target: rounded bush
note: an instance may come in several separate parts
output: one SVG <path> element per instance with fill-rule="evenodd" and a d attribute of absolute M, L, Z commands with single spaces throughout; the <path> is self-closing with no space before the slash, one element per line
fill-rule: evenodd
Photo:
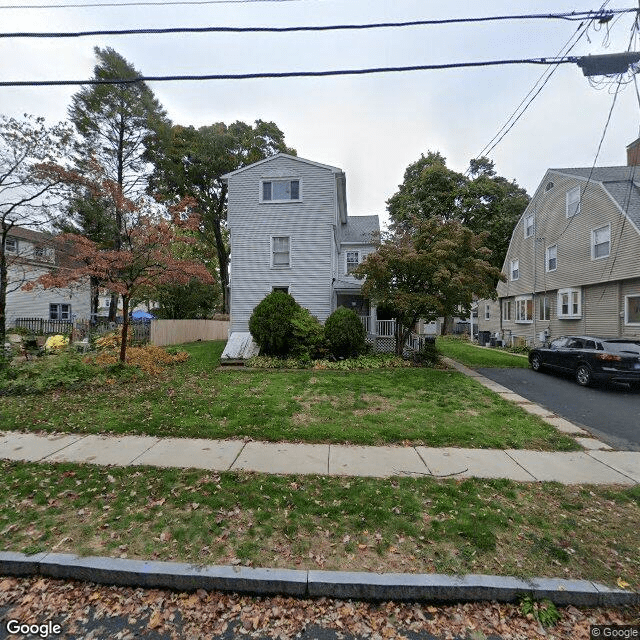
<path fill-rule="evenodd" d="M 249 320 L 249 330 L 254 340 L 258 344 L 263 355 L 284 356 L 290 351 L 293 334 L 293 327 L 292 320 L 301 308 L 291 295 L 282 291 L 274 291 L 265 297 L 255 308 Z"/>
<path fill-rule="evenodd" d="M 325 340 L 330 351 L 335 358 L 341 358 L 356 357 L 366 352 L 367 348 L 366 339 L 366 331 L 359 317 L 353 310 L 342 307 L 340 307 L 330 315 L 325 324 Z"/>

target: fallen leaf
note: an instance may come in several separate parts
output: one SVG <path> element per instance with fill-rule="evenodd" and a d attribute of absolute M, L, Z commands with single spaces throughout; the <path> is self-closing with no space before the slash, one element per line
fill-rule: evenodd
<path fill-rule="evenodd" d="M 618 577 L 616 582 L 617 584 L 620 588 L 625 589 L 629 587 L 630 585 L 629 583 L 625 581 L 620 577 Z"/>

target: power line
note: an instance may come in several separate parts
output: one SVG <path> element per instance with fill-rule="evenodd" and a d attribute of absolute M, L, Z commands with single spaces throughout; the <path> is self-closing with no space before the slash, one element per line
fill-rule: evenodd
<path fill-rule="evenodd" d="M 108 30 L 93 30 L 70 32 L 24 32 L 0 33 L 0 38 L 74 38 L 91 36 L 114 35 L 137 35 L 185 33 L 208 33 L 212 32 L 235 33 L 245 33 L 249 32 L 272 33 L 347 30 L 358 30 L 460 24 L 490 22 L 494 21 L 544 19 L 584 20 L 606 22 L 612 19 L 614 14 L 639 13 L 637 8 L 622 9 L 540 14 L 527 14 L 429 20 L 423 20 L 354 24 L 299 26 L 273 27 L 232 27 L 224 26 L 190 27 L 146 28 Z"/>
<path fill-rule="evenodd" d="M 173 75 L 147 76 L 138 76 L 130 78 L 98 79 L 94 78 L 86 80 L 36 80 L 14 81 L 0 81 L 0 87 L 25 87 L 83 85 L 112 85 L 133 84 L 141 82 L 190 81 L 219 80 L 233 80 L 302 77 L 318 77 L 360 75 L 463 68 L 471 68 L 507 65 L 529 64 L 542 65 L 577 63 L 578 57 L 566 57 L 561 59 L 551 58 L 535 58 L 470 62 L 371 68 L 312 71 L 266 72 L 235 74 Z"/>
<path fill-rule="evenodd" d="M 490 153 L 504 138 L 508 134 L 548 83 L 550 79 L 559 67 L 555 66 L 551 69 L 546 69 L 536 81 L 525 97 L 521 101 L 513 112 L 504 124 L 494 136 L 484 147 L 476 157 L 481 157 Z M 576 31 L 561 48 L 556 57 L 566 56 L 578 43 L 586 34 L 593 21 L 589 21 L 584 25 L 581 24 Z M 608 2 L 608 0 L 601 8 L 601 12 Z M 573 44 L 570 43 L 575 38 Z"/>
<path fill-rule="evenodd" d="M 41 4 L 31 5 L 0 5 L 0 10 L 5 9 L 55 9 L 78 8 L 103 8 L 149 6 L 200 5 L 231 4 L 245 4 L 263 2 L 272 2 L 270 3 L 304 1 L 302 0 L 173 0 L 163 0 L 161 1 L 127 2 L 117 3 L 113 2 L 107 3 L 56 4 L 58 5 Z"/>

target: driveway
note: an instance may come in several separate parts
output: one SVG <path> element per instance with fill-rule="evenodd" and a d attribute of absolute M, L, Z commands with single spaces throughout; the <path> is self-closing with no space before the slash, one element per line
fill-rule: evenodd
<path fill-rule="evenodd" d="M 585 428 L 598 438 L 616 449 L 640 451 L 640 391 L 630 389 L 627 385 L 609 384 L 585 388 L 578 386 L 572 377 L 546 371 L 537 373 L 529 369 L 482 368 L 477 370 L 488 378 L 503 385 L 518 394 Z"/>

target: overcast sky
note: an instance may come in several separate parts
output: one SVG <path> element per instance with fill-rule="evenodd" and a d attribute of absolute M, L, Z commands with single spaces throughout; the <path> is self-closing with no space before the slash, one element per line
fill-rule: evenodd
<path fill-rule="evenodd" d="M 301 157 L 343 168 L 346 173 L 350 215 L 381 214 L 385 219 L 386 201 L 396 190 L 407 166 L 429 150 L 442 152 L 451 168 L 462 172 L 501 128 L 547 67 L 520 65 L 346 77 L 149 83 L 174 123 L 198 126 L 219 122 L 274 120 Z M 112 46 L 144 75 L 202 74 L 335 69 L 417 65 L 556 56 L 581 24 L 569 20 L 535 20 L 318 33 L 109 36 L 68 39 L 0 39 L 0 80 L 89 79 L 95 64 L 93 46 Z M 152 6 L 82 7 L 35 9 L 5 8 L 24 4 L 82 4 L 75 0 L 0 0 L 0 33 L 158 27 L 317 25 L 454 18 L 599 9 L 602 1 L 561 0 L 520 3 L 493 0 L 433 2 L 429 0 L 304 0 Z M 592 166 L 612 103 L 611 85 L 594 89 L 575 64 L 561 65 L 519 121 L 490 155 L 499 173 L 534 192 L 548 167 Z M 79 87 L 47 87 L 39 88 L 0 88 L 0 113 L 16 116 L 26 113 L 44 116 L 52 123 L 66 118 L 70 98 Z M 625 165 L 625 146 L 639 136 L 640 110 L 633 82 L 619 93 L 597 165 Z M 624 52 L 629 45 L 633 17 L 631 13 L 583 36 L 570 55 Z M 611 0 L 606 8 L 634 7 L 632 0 Z"/>

